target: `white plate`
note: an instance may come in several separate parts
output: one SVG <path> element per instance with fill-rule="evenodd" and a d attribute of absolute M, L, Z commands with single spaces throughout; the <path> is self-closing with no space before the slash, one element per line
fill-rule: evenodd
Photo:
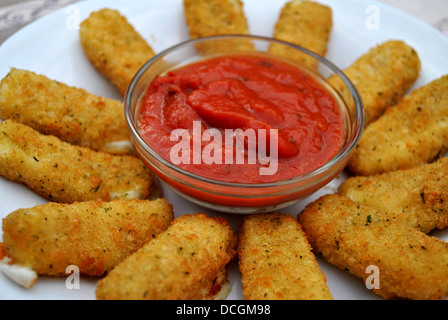
<path fill-rule="evenodd" d="M 189 38 L 183 15 L 182 0 L 163 0 L 141 1 L 117 0 L 97 0 L 81 2 L 48 15 L 27 26 L 7 40 L 0 48 L 0 78 L 4 77 L 11 67 L 27 69 L 73 86 L 81 87 L 94 94 L 120 99 L 118 92 L 87 61 L 80 44 L 76 23 L 88 17 L 90 12 L 106 7 L 119 9 L 153 48 L 157 52 Z M 448 74 L 448 61 L 445 56 L 448 51 L 448 39 L 435 29 L 411 16 L 383 4 L 368 0 L 320 0 L 320 2 L 331 6 L 333 10 L 334 25 L 329 46 L 328 58 L 341 68 L 345 68 L 359 56 L 378 43 L 391 39 L 402 39 L 417 50 L 423 63 L 421 75 L 414 87 L 419 87 L 443 75 Z M 26 290 L 14 284 L 0 273 L 0 299 L 95 299 L 96 279 L 81 279 L 80 289 L 67 290 L 65 278 L 40 277 L 32 289 Z M 330 291 L 335 299 L 379 299 L 367 289 L 362 281 L 330 265 L 318 257 L 319 263 L 328 280 Z M 280 9 L 287 0 L 245 0 L 245 10 L 251 32 L 257 35 L 271 36 Z M 0 178 L 0 218 L 19 208 L 25 208 L 45 203 L 46 200 L 34 194 L 24 187 Z M 176 216 L 187 213 L 204 212 L 213 216 L 220 215 L 227 219 L 236 231 L 242 217 L 211 212 L 182 199 L 164 186 L 165 197 L 173 204 Z M 333 193 L 345 176 L 341 176 L 326 187 L 307 200 L 282 211 L 296 216 L 309 202 L 326 193 Z M 227 299 L 239 300 L 243 299 L 237 263 L 233 263 L 229 269 L 229 277 L 234 289 Z M 448 232 L 437 232 L 440 238 L 448 241 Z M 379 18 L 377 25 L 372 25 L 374 16 Z"/>

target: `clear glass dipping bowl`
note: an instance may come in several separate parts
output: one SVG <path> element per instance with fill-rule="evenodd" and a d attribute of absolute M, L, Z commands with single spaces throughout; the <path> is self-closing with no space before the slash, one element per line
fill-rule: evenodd
<path fill-rule="evenodd" d="M 276 211 L 300 201 L 309 196 L 332 181 L 346 166 L 362 134 L 364 123 L 363 103 L 357 90 L 347 77 L 335 65 L 323 58 L 303 48 L 284 42 L 270 38 L 256 36 L 230 35 L 228 36 L 216 36 L 186 41 L 161 52 L 148 61 L 138 72 L 131 83 L 125 96 L 125 113 L 130 132 L 131 140 L 139 157 L 149 166 L 156 176 L 181 196 L 203 207 L 223 212 L 239 214 L 250 214 Z M 276 57 L 300 66 L 300 64 L 293 60 L 297 53 L 317 63 L 318 71 L 308 71 L 322 81 L 332 76 L 338 84 L 339 92 L 344 92 L 342 96 L 330 87 L 329 88 L 339 101 L 345 118 L 345 137 L 343 145 L 339 153 L 325 165 L 311 172 L 290 179 L 267 183 L 229 183 L 207 178 L 185 171 L 162 157 L 146 143 L 139 131 L 138 119 L 141 99 L 152 80 L 157 76 L 194 62 L 221 55 L 258 53 L 275 58 L 276 56 L 269 52 L 272 45 L 289 50 L 288 58 Z"/>

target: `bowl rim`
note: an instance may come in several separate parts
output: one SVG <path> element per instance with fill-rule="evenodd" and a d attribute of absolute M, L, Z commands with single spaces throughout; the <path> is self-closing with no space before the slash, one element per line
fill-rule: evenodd
<path fill-rule="evenodd" d="M 198 180 L 205 183 L 235 188 L 266 188 L 282 186 L 298 183 L 318 176 L 326 172 L 344 159 L 350 154 L 357 145 L 362 135 L 365 123 L 365 115 L 363 101 L 356 87 L 346 75 L 334 64 L 325 58 L 303 47 L 284 41 L 266 36 L 230 34 L 228 35 L 220 35 L 210 36 L 187 40 L 174 45 L 162 51 L 155 55 L 144 64 L 135 75 L 127 89 L 124 98 L 125 117 L 130 132 L 137 141 L 139 145 L 155 159 L 160 163 L 174 171 L 195 180 Z M 344 144 L 340 151 L 329 161 L 320 167 L 314 170 L 292 178 L 270 182 L 262 183 L 242 183 L 221 181 L 212 179 L 195 174 L 178 167 L 161 156 L 145 142 L 142 136 L 141 136 L 132 112 L 131 103 L 132 95 L 137 84 L 141 77 L 152 64 L 171 52 L 176 50 L 181 47 L 195 43 L 228 38 L 237 38 L 251 40 L 265 41 L 285 45 L 303 52 L 318 60 L 330 69 L 344 82 L 355 102 L 356 118 L 359 129 L 356 130 L 356 135 L 349 145 Z"/>

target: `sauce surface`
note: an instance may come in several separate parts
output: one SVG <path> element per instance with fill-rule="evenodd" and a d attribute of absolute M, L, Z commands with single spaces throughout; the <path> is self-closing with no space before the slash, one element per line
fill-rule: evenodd
<path fill-rule="evenodd" d="M 184 136 L 172 139 L 172 132 L 177 129 L 183 129 L 189 133 L 191 153 L 189 161 L 177 165 L 185 170 L 210 179 L 238 183 L 253 183 L 272 182 L 292 178 L 319 168 L 337 155 L 344 141 L 344 119 L 338 102 L 325 86 L 309 74 L 294 66 L 269 57 L 253 55 L 254 56 L 229 56 L 214 58 L 198 62 L 169 72 L 163 76 L 159 76 L 152 81 L 142 99 L 139 114 L 139 129 L 145 141 L 160 155 L 172 163 L 170 153 Z M 276 130 L 278 137 L 278 166 L 274 174 L 260 175 L 260 168 L 268 166 L 265 161 L 248 162 L 251 149 L 262 147 L 258 132 L 265 129 L 266 137 L 267 154 L 274 155 L 269 149 L 272 129 Z M 237 149 L 236 140 L 232 140 L 234 161 L 230 163 L 224 159 L 229 153 L 229 144 L 225 140 L 227 129 L 256 130 L 256 147 L 246 139 L 243 149 L 246 161 L 242 163 L 235 160 Z M 219 135 L 203 140 L 199 147 L 193 143 L 193 138 L 198 131 L 195 127 L 200 129 L 201 133 L 213 128 L 216 134 L 221 134 L 221 162 L 208 164 L 202 158 L 199 164 L 193 157 L 196 150 L 198 155 L 208 146 L 207 153 L 216 156 L 216 148 L 210 153 L 210 141 L 215 142 Z"/>

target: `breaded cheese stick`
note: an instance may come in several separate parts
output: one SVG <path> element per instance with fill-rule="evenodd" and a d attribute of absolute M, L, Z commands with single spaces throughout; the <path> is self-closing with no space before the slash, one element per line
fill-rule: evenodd
<path fill-rule="evenodd" d="M 250 33 L 245 15 L 243 9 L 243 3 L 239 0 L 184 0 L 184 13 L 191 39 L 217 35 L 227 35 L 234 34 L 247 35 Z M 201 53 L 208 53 L 216 51 L 252 50 L 252 44 L 243 40 L 236 40 L 232 41 L 228 41 L 212 44 L 209 46 L 202 45 L 197 48 Z"/>
<path fill-rule="evenodd" d="M 358 59 L 350 66 L 344 70 L 344 74 L 349 78 L 358 90 L 363 101 L 365 113 L 365 125 L 366 127 L 382 115 L 387 107 L 395 105 L 398 101 L 412 86 L 419 76 L 421 65 L 417 52 L 403 41 L 390 40 L 378 45 L 370 50 Z M 354 104 L 350 94 L 338 76 L 331 76 L 328 81 L 341 95 L 344 100 L 350 104 Z"/>
<path fill-rule="evenodd" d="M 99 200 L 108 201 L 117 197 L 145 199 L 149 196 L 154 176 L 139 158 L 132 156 L 121 156 L 100 152 L 92 151 L 91 149 L 72 145 L 62 141 L 53 136 L 46 136 L 41 134 L 29 127 L 10 120 L 6 120 L 0 124 L 0 175 L 11 181 L 22 183 L 38 194 L 54 202 L 71 203 L 77 201 Z"/>
<path fill-rule="evenodd" d="M 238 234 L 239 241 L 238 245 L 239 267 L 241 275 L 243 293 L 245 300 L 326 300 L 333 299 L 326 284 L 326 278 L 320 269 L 312 252 L 311 247 L 297 220 L 287 214 L 271 213 L 247 216 L 243 221 Z"/>
<path fill-rule="evenodd" d="M 286 3 L 282 9 L 274 31 L 274 38 L 288 42 L 305 48 L 321 56 L 325 56 L 327 52 L 327 47 L 332 27 L 332 11 L 330 7 L 311 1 L 293 0 Z M 296 61 L 312 70 L 318 69 L 318 62 L 307 55 L 299 53 L 292 49 L 274 43 L 269 49 L 270 53 Z"/>
<path fill-rule="evenodd" d="M 444 298 L 448 291 L 448 244 L 442 240 L 429 236 L 414 228 L 410 228 L 400 220 L 382 220 L 382 214 L 367 206 L 355 203 L 348 198 L 337 195 L 327 195 L 310 204 L 299 216 L 299 220 L 308 238 L 316 253 L 320 253 L 329 262 L 338 267 L 351 273 L 367 282 L 376 268 L 378 279 L 376 283 L 380 288 L 374 288 L 373 292 L 385 298 L 400 298 L 420 300 Z"/>
<path fill-rule="evenodd" d="M 101 276 L 169 227 L 173 217 L 172 207 L 165 199 L 151 200 L 116 200 L 109 202 L 91 201 L 69 204 L 50 203 L 27 209 L 20 209 L 9 214 L 3 221 L 3 238 L 6 257 L 10 259 L 10 264 L 30 269 L 40 275 L 59 276 L 66 276 L 66 268 L 72 265 L 77 266 L 81 274 L 92 276 Z"/>
<path fill-rule="evenodd" d="M 91 13 L 89 17 L 80 24 L 80 34 L 81 44 L 87 57 L 96 69 L 99 71 L 117 87 L 123 97 L 129 85 L 134 76 L 137 72 L 148 60 L 154 56 L 154 51 L 148 44 L 136 31 L 131 24 L 129 24 L 125 17 L 116 10 L 106 8 Z"/>
<path fill-rule="evenodd" d="M 175 219 L 170 227 L 135 253 L 126 259 L 115 268 L 103 279 L 99 281 L 96 293 L 98 299 L 115 300 L 127 299 L 140 300 L 193 300 L 213 298 L 218 292 L 226 279 L 226 266 L 236 253 L 236 237 L 226 221 L 222 218 L 210 218 L 203 214 L 184 215 Z"/>
<path fill-rule="evenodd" d="M 407 226 L 417 228 L 423 232 L 428 233 L 436 228 L 443 229 L 448 226 L 448 158 L 443 158 L 434 163 L 407 170 L 400 170 L 368 177 L 353 177 L 346 180 L 339 188 L 339 193 L 352 199 L 353 201 L 367 205 L 381 212 L 385 212 L 385 217 L 395 217 L 402 221 L 406 221 Z"/>
<path fill-rule="evenodd" d="M 0 116 L 3 120 L 10 119 L 29 126 L 43 134 L 52 135 L 72 144 L 88 147 L 94 150 L 122 154 L 132 153 L 133 148 L 131 144 L 124 114 L 123 102 L 91 95 L 82 89 L 74 88 L 29 71 L 12 68 L 8 74 L 0 83 Z"/>
<path fill-rule="evenodd" d="M 429 163 L 443 156 L 448 147 L 448 76 L 444 76 L 402 98 L 396 106 L 389 108 L 383 116 L 369 126 L 364 132 L 348 166 L 349 170 L 357 175 L 372 175 L 402 169 L 407 169 Z"/>

